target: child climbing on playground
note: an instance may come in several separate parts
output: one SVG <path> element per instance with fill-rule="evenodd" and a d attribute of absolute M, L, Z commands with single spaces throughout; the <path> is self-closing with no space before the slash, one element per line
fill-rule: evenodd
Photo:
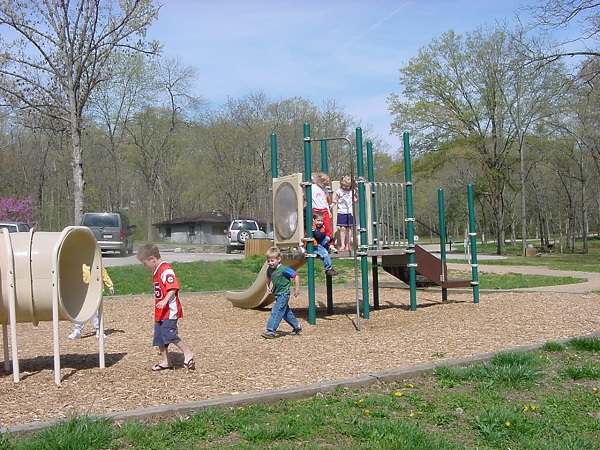
<path fill-rule="evenodd" d="M 114 285 L 105 268 L 102 265 L 101 272 L 104 285 L 107 287 L 110 295 L 114 295 Z M 82 333 L 85 326 L 85 322 L 80 324 L 75 324 L 72 332 L 68 335 L 68 339 L 77 339 L 81 338 Z M 95 330 L 96 337 L 99 338 L 100 336 L 99 311 L 97 310 L 94 315 L 92 319 L 92 324 Z M 90 266 L 82 263 L 82 274 L 84 283 L 89 284 L 90 280 Z M 106 338 L 106 334 L 102 336 Z"/>
<path fill-rule="evenodd" d="M 329 175 L 323 172 L 317 172 L 312 175 L 313 186 L 312 187 L 312 213 L 318 211 L 323 213 L 323 222 L 325 227 L 326 233 L 330 240 L 325 248 L 331 252 L 335 253 L 339 252 L 334 245 L 332 229 L 330 195 L 329 189 L 330 179 Z"/>
<path fill-rule="evenodd" d="M 313 222 L 312 231 L 314 240 L 315 252 L 319 258 L 323 260 L 324 267 L 326 275 L 333 276 L 339 274 L 332 267 L 332 261 L 328 251 L 327 247 L 331 239 L 326 233 L 326 228 L 324 224 L 324 215 L 322 211 L 313 211 Z"/>
<path fill-rule="evenodd" d="M 266 329 L 261 335 L 264 339 L 271 339 L 276 337 L 276 332 L 281 321 L 284 320 L 291 326 L 293 335 L 300 335 L 303 330 L 289 306 L 290 294 L 290 281 L 293 280 L 295 288 L 294 291 L 294 297 L 298 297 L 300 293 L 300 283 L 298 274 L 291 268 L 281 263 L 281 254 L 278 247 L 272 247 L 267 250 L 266 254 L 267 266 L 266 281 L 267 291 L 275 296 L 275 302 L 272 308 Z"/>
<path fill-rule="evenodd" d="M 340 251 L 351 251 L 351 232 L 353 225 L 353 205 L 357 200 L 356 194 L 354 192 L 352 180 L 350 176 L 346 175 L 340 181 L 340 187 L 335 191 L 332 203 L 333 205 L 337 204 L 337 225 L 340 231 Z"/>
<path fill-rule="evenodd" d="M 145 267 L 153 271 L 153 283 L 155 299 L 154 314 L 155 321 L 153 345 L 159 348 L 161 361 L 154 365 L 152 371 L 160 371 L 174 368 L 169 359 L 168 345 L 173 344 L 184 354 L 184 361 L 183 365 L 186 371 L 195 369 L 194 354 L 183 342 L 178 334 L 178 319 L 183 317 L 182 306 L 178 295 L 179 287 L 178 281 L 171 265 L 162 259 L 158 247 L 153 244 L 145 244 L 138 251 L 137 258 Z"/>

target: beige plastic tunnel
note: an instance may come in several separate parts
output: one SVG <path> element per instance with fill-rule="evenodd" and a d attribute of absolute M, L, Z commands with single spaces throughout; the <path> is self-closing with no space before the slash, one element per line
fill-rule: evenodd
<path fill-rule="evenodd" d="M 87 227 L 67 227 L 61 232 L 46 232 L 8 233 L 5 229 L 0 235 L 0 324 L 5 325 L 9 323 L 11 315 L 11 299 L 14 295 L 14 305 L 15 323 L 30 322 L 37 325 L 40 321 L 53 321 L 53 301 L 55 293 L 58 301 L 58 319 L 82 323 L 91 319 L 102 302 L 101 253 L 92 232 Z M 84 280 L 82 268 L 84 264 L 90 267 L 89 283 Z"/>

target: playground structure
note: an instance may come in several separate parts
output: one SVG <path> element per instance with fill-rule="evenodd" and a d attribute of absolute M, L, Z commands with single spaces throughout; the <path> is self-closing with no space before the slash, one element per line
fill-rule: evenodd
<path fill-rule="evenodd" d="M 102 308 L 102 298 L 101 253 L 92 232 L 86 227 L 67 227 L 61 232 L 36 232 L 34 228 L 30 232 L 10 233 L 5 228 L 0 235 L 0 323 L 2 327 L 5 371 L 9 372 L 9 353 L 8 328 L 10 324 L 13 378 L 16 383 L 20 380 L 17 333 L 17 323 L 31 322 L 35 326 L 44 321 L 53 321 L 54 365 L 55 383 L 60 385 L 59 320 L 67 320 L 77 323 L 83 323 L 91 319 L 98 309 L 101 329 L 103 331 Z M 100 367 L 104 368 L 104 347 L 103 332 L 100 332 Z M 84 264 L 90 267 L 90 276 L 88 281 L 84 280 L 82 269 Z"/>
<path fill-rule="evenodd" d="M 357 179 L 358 207 L 354 212 L 355 222 L 353 229 L 353 250 L 347 256 L 354 256 L 357 326 L 360 330 L 361 304 L 358 291 L 362 291 L 362 317 L 368 320 L 370 311 L 369 292 L 368 258 L 371 257 L 374 309 L 379 310 L 378 268 L 382 267 L 387 272 L 407 283 L 410 289 L 410 310 L 416 310 L 416 287 L 423 284 L 418 277 L 442 288 L 442 300 L 446 302 L 449 288 L 472 287 L 474 303 L 479 303 L 479 295 L 473 191 L 472 185 L 467 186 L 469 222 L 468 230 L 472 279 L 468 280 L 449 280 L 446 263 L 446 229 L 445 225 L 443 191 L 438 190 L 439 227 L 441 258 L 434 256 L 415 243 L 409 134 L 404 132 L 405 183 L 383 183 L 374 181 L 372 143 L 368 141 L 366 150 L 368 174 L 365 179 L 362 130 L 356 128 L 356 178 L 351 165 L 350 176 Z M 271 134 L 271 165 L 273 180 L 273 206 L 274 244 L 283 250 L 282 259 L 284 264 L 296 267 L 308 264 L 309 324 L 316 324 L 314 261 L 316 256 L 313 243 L 311 214 L 304 214 L 304 209 L 312 211 L 312 177 L 311 142 L 321 142 L 321 170 L 328 173 L 327 154 L 327 141 L 342 140 L 349 144 L 350 162 L 355 159 L 352 143 L 348 138 L 340 137 L 313 139 L 310 135 L 310 126 L 307 122 L 304 126 L 304 178 L 300 172 L 278 178 L 276 134 Z M 251 308 L 270 305 L 275 299 L 267 293 L 264 278 L 266 264 L 251 288 L 242 292 L 229 292 L 225 295 L 236 307 Z M 329 314 L 333 313 L 332 279 L 327 275 L 327 310 Z M 293 251 L 306 244 L 306 254 Z"/>

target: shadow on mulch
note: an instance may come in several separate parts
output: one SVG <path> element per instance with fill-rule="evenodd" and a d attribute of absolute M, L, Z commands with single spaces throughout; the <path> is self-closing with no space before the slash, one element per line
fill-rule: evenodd
<path fill-rule="evenodd" d="M 99 367 L 99 357 L 98 353 L 79 354 L 70 353 L 72 354 L 61 354 L 60 361 L 61 369 L 71 369 L 69 373 L 62 378 L 64 380 L 81 370 L 93 369 Z M 54 370 L 54 357 L 50 355 L 45 355 L 32 358 L 25 358 L 19 359 L 19 370 L 21 380 L 45 370 Z M 108 368 L 114 365 L 124 358 L 127 353 L 105 353 L 105 366 Z M 12 371 L 7 372 L 2 368 L 0 371 L 0 376 L 7 376 L 12 374 Z"/>

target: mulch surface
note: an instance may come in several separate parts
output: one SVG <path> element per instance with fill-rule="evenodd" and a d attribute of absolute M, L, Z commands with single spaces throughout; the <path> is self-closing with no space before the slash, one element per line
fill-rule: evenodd
<path fill-rule="evenodd" d="M 417 292 L 418 310 L 410 312 L 408 289 L 380 288 L 380 311 L 371 311 L 369 320 L 361 318 L 357 331 L 356 294 L 353 289 L 335 288 L 335 314 L 327 316 L 325 291 L 317 290 L 317 325 L 308 325 L 308 300 L 306 291 L 290 302 L 305 331 L 301 336 L 290 336 L 291 328 L 283 322 L 277 339 L 265 340 L 259 336 L 268 321 L 269 309 L 249 310 L 236 308 L 220 293 L 182 295 L 185 316 L 179 324 L 181 338 L 195 352 L 196 370 L 187 372 L 182 367 L 183 357 L 174 347 L 171 354 L 176 370 L 151 371 L 158 358 L 158 352 L 152 345 L 153 321 L 153 300 L 151 296 L 109 298 L 105 299 L 106 369 L 98 368 L 98 342 L 90 325 L 86 326 L 83 339 L 73 341 L 66 339 L 73 326 L 68 322 L 60 322 L 61 385 L 54 384 L 52 322 L 43 322 L 36 327 L 25 322 L 17 326 L 21 380 L 14 384 L 12 374 L 0 367 L 0 399 L 3 409 L 0 427 L 67 418 L 73 414 L 100 414 L 238 395 L 346 378 L 364 374 L 471 356 L 550 341 L 582 336 L 600 332 L 600 296 L 596 294 L 506 293 L 480 293 L 480 304 L 474 304 L 472 294 L 450 292 L 448 302 L 442 303 L 440 291 L 426 290 Z"/>

